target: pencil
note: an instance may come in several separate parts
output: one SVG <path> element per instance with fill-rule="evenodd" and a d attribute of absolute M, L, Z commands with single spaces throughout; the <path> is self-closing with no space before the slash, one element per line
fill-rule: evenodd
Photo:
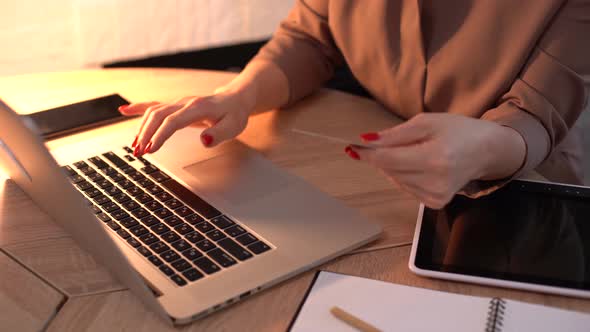
<path fill-rule="evenodd" d="M 365 332 L 382 332 L 381 330 L 353 315 L 336 306 L 335 306 L 330 309 L 331 313 L 337 318 L 360 331 Z"/>

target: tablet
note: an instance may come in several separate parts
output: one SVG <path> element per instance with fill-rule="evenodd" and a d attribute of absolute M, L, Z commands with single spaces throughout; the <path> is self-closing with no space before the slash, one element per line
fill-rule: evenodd
<path fill-rule="evenodd" d="M 590 298 L 590 188 L 585 187 L 530 181 L 516 180 L 489 195 L 475 200 L 458 194 L 444 209 L 436 210 L 420 206 L 409 266 L 414 273 L 424 276 L 571 296 Z"/>

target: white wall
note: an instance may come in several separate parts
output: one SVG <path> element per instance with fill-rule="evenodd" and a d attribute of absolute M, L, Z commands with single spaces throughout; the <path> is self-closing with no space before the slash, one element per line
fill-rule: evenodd
<path fill-rule="evenodd" d="M 46 71 L 54 71 L 93 67 L 109 61 L 139 58 L 150 55 L 165 54 L 183 50 L 197 49 L 241 41 L 260 39 L 270 36 L 282 18 L 286 15 L 294 0 L 46 0 L 0 0 L 0 75 L 7 75 Z"/>

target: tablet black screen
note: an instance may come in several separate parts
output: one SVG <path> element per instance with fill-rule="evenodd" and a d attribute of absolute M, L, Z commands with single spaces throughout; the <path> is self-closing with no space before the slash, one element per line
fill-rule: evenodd
<path fill-rule="evenodd" d="M 514 181 L 503 188 L 485 197 L 473 199 L 458 195 L 444 209 L 436 210 L 425 208 L 420 232 L 415 264 L 423 269 L 555 286 L 590 290 L 590 189 L 568 186 L 520 181 Z"/>

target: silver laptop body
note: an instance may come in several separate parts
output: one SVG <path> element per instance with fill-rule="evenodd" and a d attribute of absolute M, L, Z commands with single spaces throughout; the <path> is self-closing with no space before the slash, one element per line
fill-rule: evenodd
<path fill-rule="evenodd" d="M 76 190 L 61 167 L 83 160 L 93 167 L 88 158 L 98 156 L 116 169 L 110 160 L 104 157 L 103 153 L 112 152 L 138 170 L 146 166 L 138 160 L 127 162 L 123 148 L 129 140 L 130 130 L 137 124 L 132 120 L 110 125 L 85 134 L 83 140 L 76 140 L 49 151 L 30 125 L 0 100 L 0 168 L 18 184 L 30 197 L 74 238 L 80 246 L 90 253 L 138 296 L 151 309 L 173 324 L 184 324 L 206 315 L 376 239 L 381 228 L 369 222 L 357 212 L 316 189 L 297 177 L 289 174 L 274 165 L 255 151 L 236 140 L 225 143 L 214 149 L 204 149 L 199 142 L 199 129 L 189 128 L 176 132 L 160 151 L 145 158 L 153 165 L 172 178 L 178 184 L 188 189 L 213 206 L 228 219 L 239 226 L 237 230 L 247 232 L 270 248 L 257 255 L 246 245 L 241 246 L 250 257 L 241 261 L 218 242 L 208 238 L 210 233 L 203 233 L 204 237 L 232 261 L 233 265 L 224 267 L 217 263 L 218 271 L 208 274 L 187 259 L 191 269 L 202 275 L 198 280 L 190 281 L 152 250 L 152 256 L 158 257 L 188 283 L 181 287 L 104 222 L 99 220 L 87 200 L 93 201 Z M 207 220 L 219 236 L 231 239 L 221 243 L 239 243 L 235 234 Z M 195 252 L 216 262 L 207 255 L 211 252 L 197 248 Z M 189 203 L 172 193 L 179 201 L 191 207 Z M 79 175 L 91 183 L 88 177 L 77 170 Z M 143 247 L 150 248 L 147 244 L 136 238 Z M 173 245 L 158 238 L 173 250 Z M 187 235 L 176 232 L 181 239 Z M 183 252 L 176 250 L 181 258 Z M 197 226 L 189 224 L 192 230 Z"/>

